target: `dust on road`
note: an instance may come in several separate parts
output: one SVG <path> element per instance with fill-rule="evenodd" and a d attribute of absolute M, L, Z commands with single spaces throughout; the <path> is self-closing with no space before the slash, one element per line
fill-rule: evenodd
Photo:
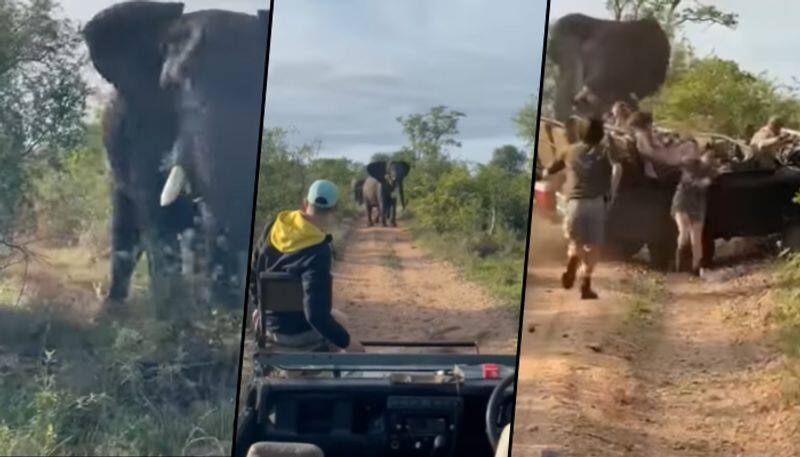
<path fill-rule="evenodd" d="M 533 225 L 520 369 L 513 451 L 515 457 L 533 456 L 539 446 L 552 446 L 561 450 L 560 456 L 735 457 L 786 457 L 800 455 L 798 412 L 781 400 L 780 386 L 781 356 L 773 343 L 775 330 L 767 319 L 772 305 L 768 293 L 772 280 L 765 262 L 754 263 L 735 277 L 725 281 L 692 279 L 684 275 L 660 275 L 635 266 L 616 263 L 600 265 L 597 287 L 602 299 L 592 302 L 578 301 L 577 292 L 559 289 L 558 279 L 562 270 L 564 242 L 556 226 L 538 217 Z M 646 298 L 648 288 L 660 290 Z"/>

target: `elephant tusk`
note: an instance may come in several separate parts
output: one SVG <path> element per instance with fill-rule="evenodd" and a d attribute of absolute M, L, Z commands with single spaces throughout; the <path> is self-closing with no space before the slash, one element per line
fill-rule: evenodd
<path fill-rule="evenodd" d="M 170 205 L 178 198 L 185 183 L 186 179 L 185 171 L 183 169 L 180 165 L 174 165 L 171 170 L 167 180 L 163 188 L 160 198 L 160 203 L 161 207 Z"/>

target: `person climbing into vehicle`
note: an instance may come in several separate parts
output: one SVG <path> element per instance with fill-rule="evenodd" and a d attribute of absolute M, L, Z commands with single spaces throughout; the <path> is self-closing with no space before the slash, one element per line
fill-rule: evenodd
<path fill-rule="evenodd" d="M 249 289 L 251 302 L 257 307 L 252 320 L 257 330 L 263 321 L 265 335 L 264 345 L 271 349 L 319 352 L 325 352 L 338 349 L 348 352 L 363 352 L 365 348 L 347 331 L 348 320 L 345 314 L 332 308 L 332 236 L 325 232 L 334 226 L 339 192 L 335 184 L 326 180 L 316 180 L 309 188 L 301 210 L 281 211 L 274 220 L 266 226 L 252 259 Z M 265 306 L 264 317 L 259 314 L 259 302 L 258 281 L 262 272 L 287 273 L 297 276 L 302 283 L 302 309 L 277 311 L 275 306 Z"/>
<path fill-rule="evenodd" d="M 612 162 L 619 162 L 616 149 L 609 147 L 603 141 L 605 134 L 603 121 L 597 118 L 589 120 L 581 119 L 578 124 L 580 141 L 565 149 L 544 172 L 545 177 L 563 170 L 567 173 L 566 191 L 568 199 L 564 227 L 565 238 L 569 239 L 566 270 L 562 275 L 562 284 L 565 289 L 571 289 L 575 282 L 579 267 L 582 267 L 580 292 L 582 299 L 598 299 L 598 294 L 593 290 L 591 282 L 593 272 L 599 259 L 599 250 L 604 242 L 606 206 L 611 190 Z"/>
<path fill-rule="evenodd" d="M 662 176 L 672 170 L 677 170 L 681 166 L 683 158 L 691 156 L 700 157 L 699 145 L 693 140 L 682 140 L 673 142 L 667 147 L 655 138 L 652 114 L 648 112 L 638 111 L 629 116 L 628 124 L 633 133 L 638 153 L 655 168 L 659 168 L 657 175 Z"/>
<path fill-rule="evenodd" d="M 614 127 L 625 130 L 628 128 L 628 121 L 633 112 L 633 111 L 629 104 L 623 101 L 618 101 L 613 104 L 611 109 L 607 116 L 607 122 Z"/>
<path fill-rule="evenodd" d="M 745 161 L 751 163 L 759 169 L 768 170 L 775 170 L 778 166 L 778 155 L 782 146 L 791 138 L 791 135 L 783 131 L 783 120 L 778 116 L 771 116 L 766 124 L 755 133 L 750 141 L 751 150 L 745 157 Z"/>
<path fill-rule="evenodd" d="M 676 269 L 679 273 L 684 270 L 683 259 L 685 250 L 690 247 L 692 256 L 691 271 L 693 275 L 700 276 L 703 251 L 703 234 L 707 202 L 707 192 L 709 187 L 718 173 L 719 164 L 715 159 L 713 150 L 707 149 L 699 156 L 688 156 L 683 158 L 681 164 L 681 177 L 675 191 L 672 202 L 671 213 L 676 223 L 678 230 L 678 236 L 676 254 Z"/>

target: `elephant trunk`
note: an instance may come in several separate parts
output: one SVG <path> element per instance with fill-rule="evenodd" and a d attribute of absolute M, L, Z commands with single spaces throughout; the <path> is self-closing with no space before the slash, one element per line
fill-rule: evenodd
<path fill-rule="evenodd" d="M 403 185 L 403 181 L 401 180 L 400 179 L 399 186 L 399 191 L 401 203 L 403 210 L 405 210 L 406 206 L 404 195 Z"/>

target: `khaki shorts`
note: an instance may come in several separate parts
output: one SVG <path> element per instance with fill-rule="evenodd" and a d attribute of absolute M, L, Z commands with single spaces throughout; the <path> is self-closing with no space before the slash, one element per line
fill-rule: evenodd
<path fill-rule="evenodd" d="M 566 238 L 576 243 L 586 245 L 602 245 L 605 237 L 606 205 L 604 197 L 598 197 L 589 199 L 571 199 L 567 202 L 566 213 L 564 221 L 564 233 Z"/>

